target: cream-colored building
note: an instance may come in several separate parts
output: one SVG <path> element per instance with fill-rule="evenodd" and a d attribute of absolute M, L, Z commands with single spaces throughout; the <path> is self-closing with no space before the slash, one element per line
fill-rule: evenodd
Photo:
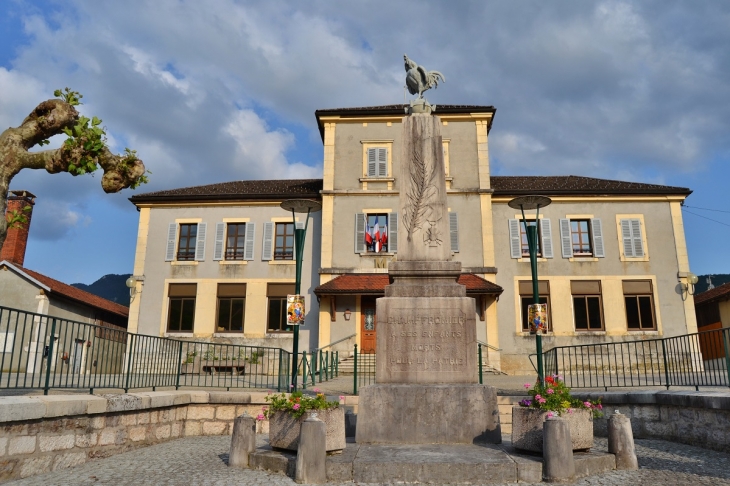
<path fill-rule="evenodd" d="M 134 273 L 138 278 L 137 295 L 131 306 L 129 329 L 140 333 L 277 346 L 291 349 L 291 334 L 281 322 L 281 296 L 292 292 L 294 277 L 288 234 L 293 230 L 290 214 L 278 208 L 282 200 L 294 198 L 318 199 L 323 209 L 311 218 L 307 235 L 301 291 L 307 294 L 306 322 L 301 335 L 305 350 L 340 342 L 339 346 L 358 344 L 363 351 L 373 351 L 377 326 L 374 303 L 388 282 L 387 263 L 397 257 L 398 191 L 403 105 L 380 107 L 322 110 L 315 113 L 324 144 L 323 179 L 304 181 L 242 181 L 143 194 L 130 199 L 140 210 L 140 225 Z M 490 365 L 510 373 L 532 373 L 528 355 L 534 352 L 534 339 L 526 330 L 525 306 L 531 301 L 530 268 L 518 214 L 506 204 L 513 196 L 538 193 L 552 197 L 553 203 L 541 213 L 539 273 L 541 298 L 549 304 L 550 328 L 544 339 L 544 347 L 678 335 L 697 330 L 693 303 L 681 289 L 689 270 L 680 206 L 691 191 L 682 188 L 579 177 L 524 177 L 490 176 L 488 137 L 496 109 L 489 106 L 439 106 L 436 113 L 441 119 L 448 199 L 450 235 L 442 235 L 464 271 L 460 281 L 474 300 L 478 339 L 484 343 Z"/>

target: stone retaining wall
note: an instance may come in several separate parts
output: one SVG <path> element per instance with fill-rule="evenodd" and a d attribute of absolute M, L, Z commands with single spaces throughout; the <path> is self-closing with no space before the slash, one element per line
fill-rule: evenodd
<path fill-rule="evenodd" d="M 26 477 L 80 464 L 94 458 L 105 457 L 137 447 L 150 445 L 185 436 L 232 434 L 233 418 L 245 412 L 257 416 L 264 404 L 266 393 L 184 391 L 169 391 L 111 395 L 91 395 L 0 397 L 0 481 Z M 266 432 L 267 422 L 260 422 L 258 432 Z"/>

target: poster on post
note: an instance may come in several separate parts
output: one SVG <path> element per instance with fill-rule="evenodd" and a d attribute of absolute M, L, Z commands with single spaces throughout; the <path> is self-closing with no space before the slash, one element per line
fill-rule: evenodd
<path fill-rule="evenodd" d="M 528 306 L 528 318 L 530 334 L 546 333 L 548 328 L 548 321 L 547 304 L 532 304 Z"/>
<path fill-rule="evenodd" d="M 287 295 L 287 325 L 291 326 L 298 325 L 304 325 L 305 313 L 305 300 L 303 295 L 296 294 L 294 295 Z"/>

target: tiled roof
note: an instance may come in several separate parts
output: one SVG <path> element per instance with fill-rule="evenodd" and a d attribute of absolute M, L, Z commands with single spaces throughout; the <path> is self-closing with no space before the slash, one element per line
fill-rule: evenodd
<path fill-rule="evenodd" d="M 410 105 L 402 104 L 389 105 L 325 109 L 316 110 L 315 113 L 321 137 L 324 141 L 324 129 L 323 125 L 320 121 L 320 117 L 325 116 L 355 117 L 368 116 L 405 116 L 405 108 Z M 445 114 L 496 113 L 496 107 L 489 105 L 462 105 L 436 104 L 436 108 L 435 115 Z M 493 118 L 489 122 L 488 131 L 491 127 Z"/>
<path fill-rule="evenodd" d="M 314 179 L 292 180 L 284 179 L 280 180 L 255 180 L 235 181 L 159 191 L 135 195 L 129 199 L 134 203 L 171 201 L 178 200 L 239 200 L 243 199 L 268 200 L 276 200 L 290 198 L 320 198 L 319 192 L 322 188 L 322 179 Z"/>
<path fill-rule="evenodd" d="M 717 301 L 726 300 L 730 300 L 730 283 L 727 283 L 701 293 L 694 296 L 694 301 L 695 305 Z"/>
<path fill-rule="evenodd" d="M 65 297 L 79 302 L 83 304 L 127 318 L 129 314 L 129 308 L 98 296 L 66 284 L 24 267 L 16 267 L 21 271 L 51 289 L 51 292 L 59 294 Z"/>
<path fill-rule="evenodd" d="M 389 284 L 389 275 L 385 274 L 344 274 L 316 288 L 314 291 L 316 295 L 349 294 L 383 295 L 385 286 Z M 458 283 L 466 286 L 467 294 L 501 294 L 503 289 L 499 286 L 482 278 L 472 274 L 461 274 L 458 279 Z"/>
<path fill-rule="evenodd" d="M 527 194 L 552 195 L 606 195 L 610 194 L 673 195 L 688 195 L 692 192 L 689 188 L 612 180 L 570 175 L 571 176 L 491 176 L 491 184 L 495 195 L 523 195 Z"/>

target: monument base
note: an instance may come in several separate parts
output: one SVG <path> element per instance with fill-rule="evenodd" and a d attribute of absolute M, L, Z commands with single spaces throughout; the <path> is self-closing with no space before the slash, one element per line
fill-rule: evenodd
<path fill-rule="evenodd" d="M 377 384 L 364 387 L 360 390 L 356 436 L 356 442 L 363 444 L 452 444 L 501 443 L 501 433 L 496 389 L 492 386 L 473 384 L 449 384 L 433 385 L 411 384 Z"/>

